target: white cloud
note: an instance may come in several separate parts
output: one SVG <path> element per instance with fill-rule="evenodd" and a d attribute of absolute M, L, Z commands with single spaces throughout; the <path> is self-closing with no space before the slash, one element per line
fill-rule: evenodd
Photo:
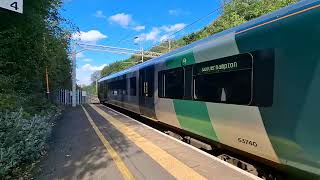
<path fill-rule="evenodd" d="M 97 65 L 97 66 L 89 64 L 85 64 L 76 70 L 77 74 L 77 83 L 80 85 L 89 85 L 91 82 L 91 74 L 96 71 L 100 71 L 108 64 Z"/>
<path fill-rule="evenodd" d="M 132 21 L 132 16 L 129 14 L 121 13 L 117 13 L 119 14 L 116 14 L 112 16 L 109 17 L 109 21 L 112 23 L 115 23 L 120 25 L 124 27 L 127 27 Z"/>
<path fill-rule="evenodd" d="M 87 77 L 81 77 L 77 79 L 77 84 L 82 85 L 90 85 L 91 83 L 91 77 L 89 76 L 85 76 Z"/>
<path fill-rule="evenodd" d="M 93 60 L 89 58 L 84 58 L 83 61 L 86 62 L 91 62 Z"/>
<path fill-rule="evenodd" d="M 106 17 L 103 12 L 104 11 L 99 10 L 98 9 L 94 15 L 95 17 L 100 18 L 106 18 Z"/>
<path fill-rule="evenodd" d="M 103 64 L 99 66 L 94 66 L 90 64 L 86 64 L 81 67 L 82 68 L 77 69 L 77 73 L 88 72 L 101 71 L 106 65 L 107 67 L 107 64 Z"/>
<path fill-rule="evenodd" d="M 76 54 L 76 58 L 78 59 L 79 58 L 80 59 L 85 57 L 86 56 L 82 53 L 84 52 L 80 52 Z"/>
<path fill-rule="evenodd" d="M 155 41 L 159 38 L 158 37 L 161 32 L 159 29 L 160 28 L 153 27 L 151 31 L 148 33 L 143 33 L 138 36 L 138 38 L 135 38 L 134 41 L 135 43 L 143 41 Z"/>
<path fill-rule="evenodd" d="M 133 29 L 136 31 L 140 31 L 145 29 L 145 26 L 139 25 L 137 27 L 136 25 Z"/>
<path fill-rule="evenodd" d="M 103 34 L 97 30 L 91 30 L 86 32 L 82 31 L 78 32 L 72 34 L 72 39 L 77 40 L 83 41 L 86 42 L 94 42 L 98 41 L 102 39 L 108 38 L 109 37 Z"/>
<path fill-rule="evenodd" d="M 148 33 L 143 33 L 137 36 L 134 40 L 135 43 L 145 41 L 155 41 L 153 42 L 160 41 L 164 41 L 169 39 L 172 32 L 178 31 L 182 29 L 187 25 L 183 23 L 178 23 L 176 24 L 170 25 L 166 25 L 159 27 L 153 27 L 151 31 Z"/>
<path fill-rule="evenodd" d="M 169 15 L 177 16 L 180 15 L 181 11 L 180 9 L 172 9 L 168 11 Z"/>
<path fill-rule="evenodd" d="M 146 34 L 146 40 L 156 40 L 157 36 L 160 34 L 160 30 L 157 28 L 153 28 L 152 31 Z"/>
<path fill-rule="evenodd" d="M 190 14 L 190 13 L 179 8 L 175 9 L 170 9 L 168 12 L 169 15 L 173 16 L 177 16 Z"/>
<path fill-rule="evenodd" d="M 178 23 L 176 24 L 167 26 L 163 26 L 160 28 L 167 32 L 171 32 L 178 31 L 182 29 L 187 25 L 183 23 Z"/>

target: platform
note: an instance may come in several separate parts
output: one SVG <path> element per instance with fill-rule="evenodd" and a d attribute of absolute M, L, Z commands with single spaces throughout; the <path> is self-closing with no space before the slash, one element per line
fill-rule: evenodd
<path fill-rule="evenodd" d="M 57 121 L 54 129 L 51 147 L 47 157 L 40 164 L 40 171 L 35 177 L 35 179 L 134 179 L 204 179 L 235 180 L 258 179 L 259 178 L 221 160 L 194 147 L 173 138 L 157 130 L 151 128 L 135 120 L 105 106 L 92 104 L 67 110 L 63 118 Z"/>

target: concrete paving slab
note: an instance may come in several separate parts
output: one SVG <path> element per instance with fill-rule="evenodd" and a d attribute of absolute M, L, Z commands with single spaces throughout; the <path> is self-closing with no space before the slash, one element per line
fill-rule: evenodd
<path fill-rule="evenodd" d="M 259 178 L 245 172 L 231 165 L 221 161 L 216 158 L 208 158 L 208 155 L 205 155 L 205 152 L 199 153 L 200 150 L 194 150 L 197 148 L 190 148 L 185 145 L 181 142 L 172 138 L 168 138 L 166 135 L 162 135 L 158 132 L 141 124 L 141 123 L 134 120 L 124 115 L 119 117 L 120 112 L 115 112 L 119 114 L 117 114 L 116 118 L 125 124 L 130 124 L 130 128 L 134 129 L 138 133 L 155 144 L 160 147 L 164 150 L 202 175 L 208 179 L 236 179 L 234 180 L 243 179 L 259 179 Z M 113 111 L 104 105 L 97 106 L 106 112 Z"/>
<path fill-rule="evenodd" d="M 123 179 L 117 168 L 114 164 L 112 158 L 107 154 L 106 150 L 101 143 L 86 118 L 84 113 L 80 107 L 72 109 L 67 109 L 63 117 L 55 122 L 56 124 L 54 128 L 50 144 L 50 148 L 46 157 L 44 157 L 39 165 L 39 172 L 34 175 L 34 179 L 69 179 L 73 180 L 80 179 L 106 179 L 106 177 L 113 179 Z"/>

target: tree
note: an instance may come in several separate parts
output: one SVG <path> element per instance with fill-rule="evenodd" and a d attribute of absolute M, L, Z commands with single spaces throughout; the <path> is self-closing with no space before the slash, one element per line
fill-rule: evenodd
<path fill-rule="evenodd" d="M 132 66 L 136 64 L 136 62 L 131 59 L 129 59 L 125 61 L 119 61 L 112 63 L 107 66 L 104 67 L 101 72 L 101 76 L 106 76 L 116 72 L 118 72 L 122 70 Z"/>
<path fill-rule="evenodd" d="M 91 79 L 92 83 L 95 83 L 97 79 L 98 80 L 101 76 L 101 71 L 96 71 L 91 74 Z"/>
<path fill-rule="evenodd" d="M 9 107 L 16 108 L 15 105 L 25 105 L 29 107 L 29 103 L 36 102 L 32 100 L 28 103 L 15 103 L 20 101 L 20 97 L 33 96 L 37 96 L 37 98 L 43 98 L 45 94 L 45 69 L 48 68 L 49 74 L 50 86 L 51 90 L 70 86 L 71 68 L 68 56 L 69 51 L 68 47 L 71 33 L 71 31 L 76 29 L 71 25 L 70 31 L 61 27 L 62 22 L 64 27 L 68 27 L 69 22 L 61 17 L 59 13 L 59 9 L 62 4 L 62 0 L 43 0 L 41 1 L 26 1 L 24 4 L 24 14 L 19 14 L 1 9 L 0 24 L 0 88 L 0 106 L 7 107 L 0 110 L 3 110 Z"/>

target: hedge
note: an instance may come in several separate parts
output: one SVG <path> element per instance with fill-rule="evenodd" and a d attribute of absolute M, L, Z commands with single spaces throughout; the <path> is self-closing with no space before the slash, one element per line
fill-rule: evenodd
<path fill-rule="evenodd" d="M 35 115 L 31 116 L 27 113 L 21 108 L 19 110 L 11 112 L 0 112 L 0 179 L 12 177 L 15 170 L 21 166 L 29 165 L 38 160 L 41 156 L 45 154 L 47 140 L 51 133 L 51 130 L 53 125 L 52 120 L 57 117 L 61 114 L 61 110 L 54 106 L 51 106 L 50 108 Z"/>

